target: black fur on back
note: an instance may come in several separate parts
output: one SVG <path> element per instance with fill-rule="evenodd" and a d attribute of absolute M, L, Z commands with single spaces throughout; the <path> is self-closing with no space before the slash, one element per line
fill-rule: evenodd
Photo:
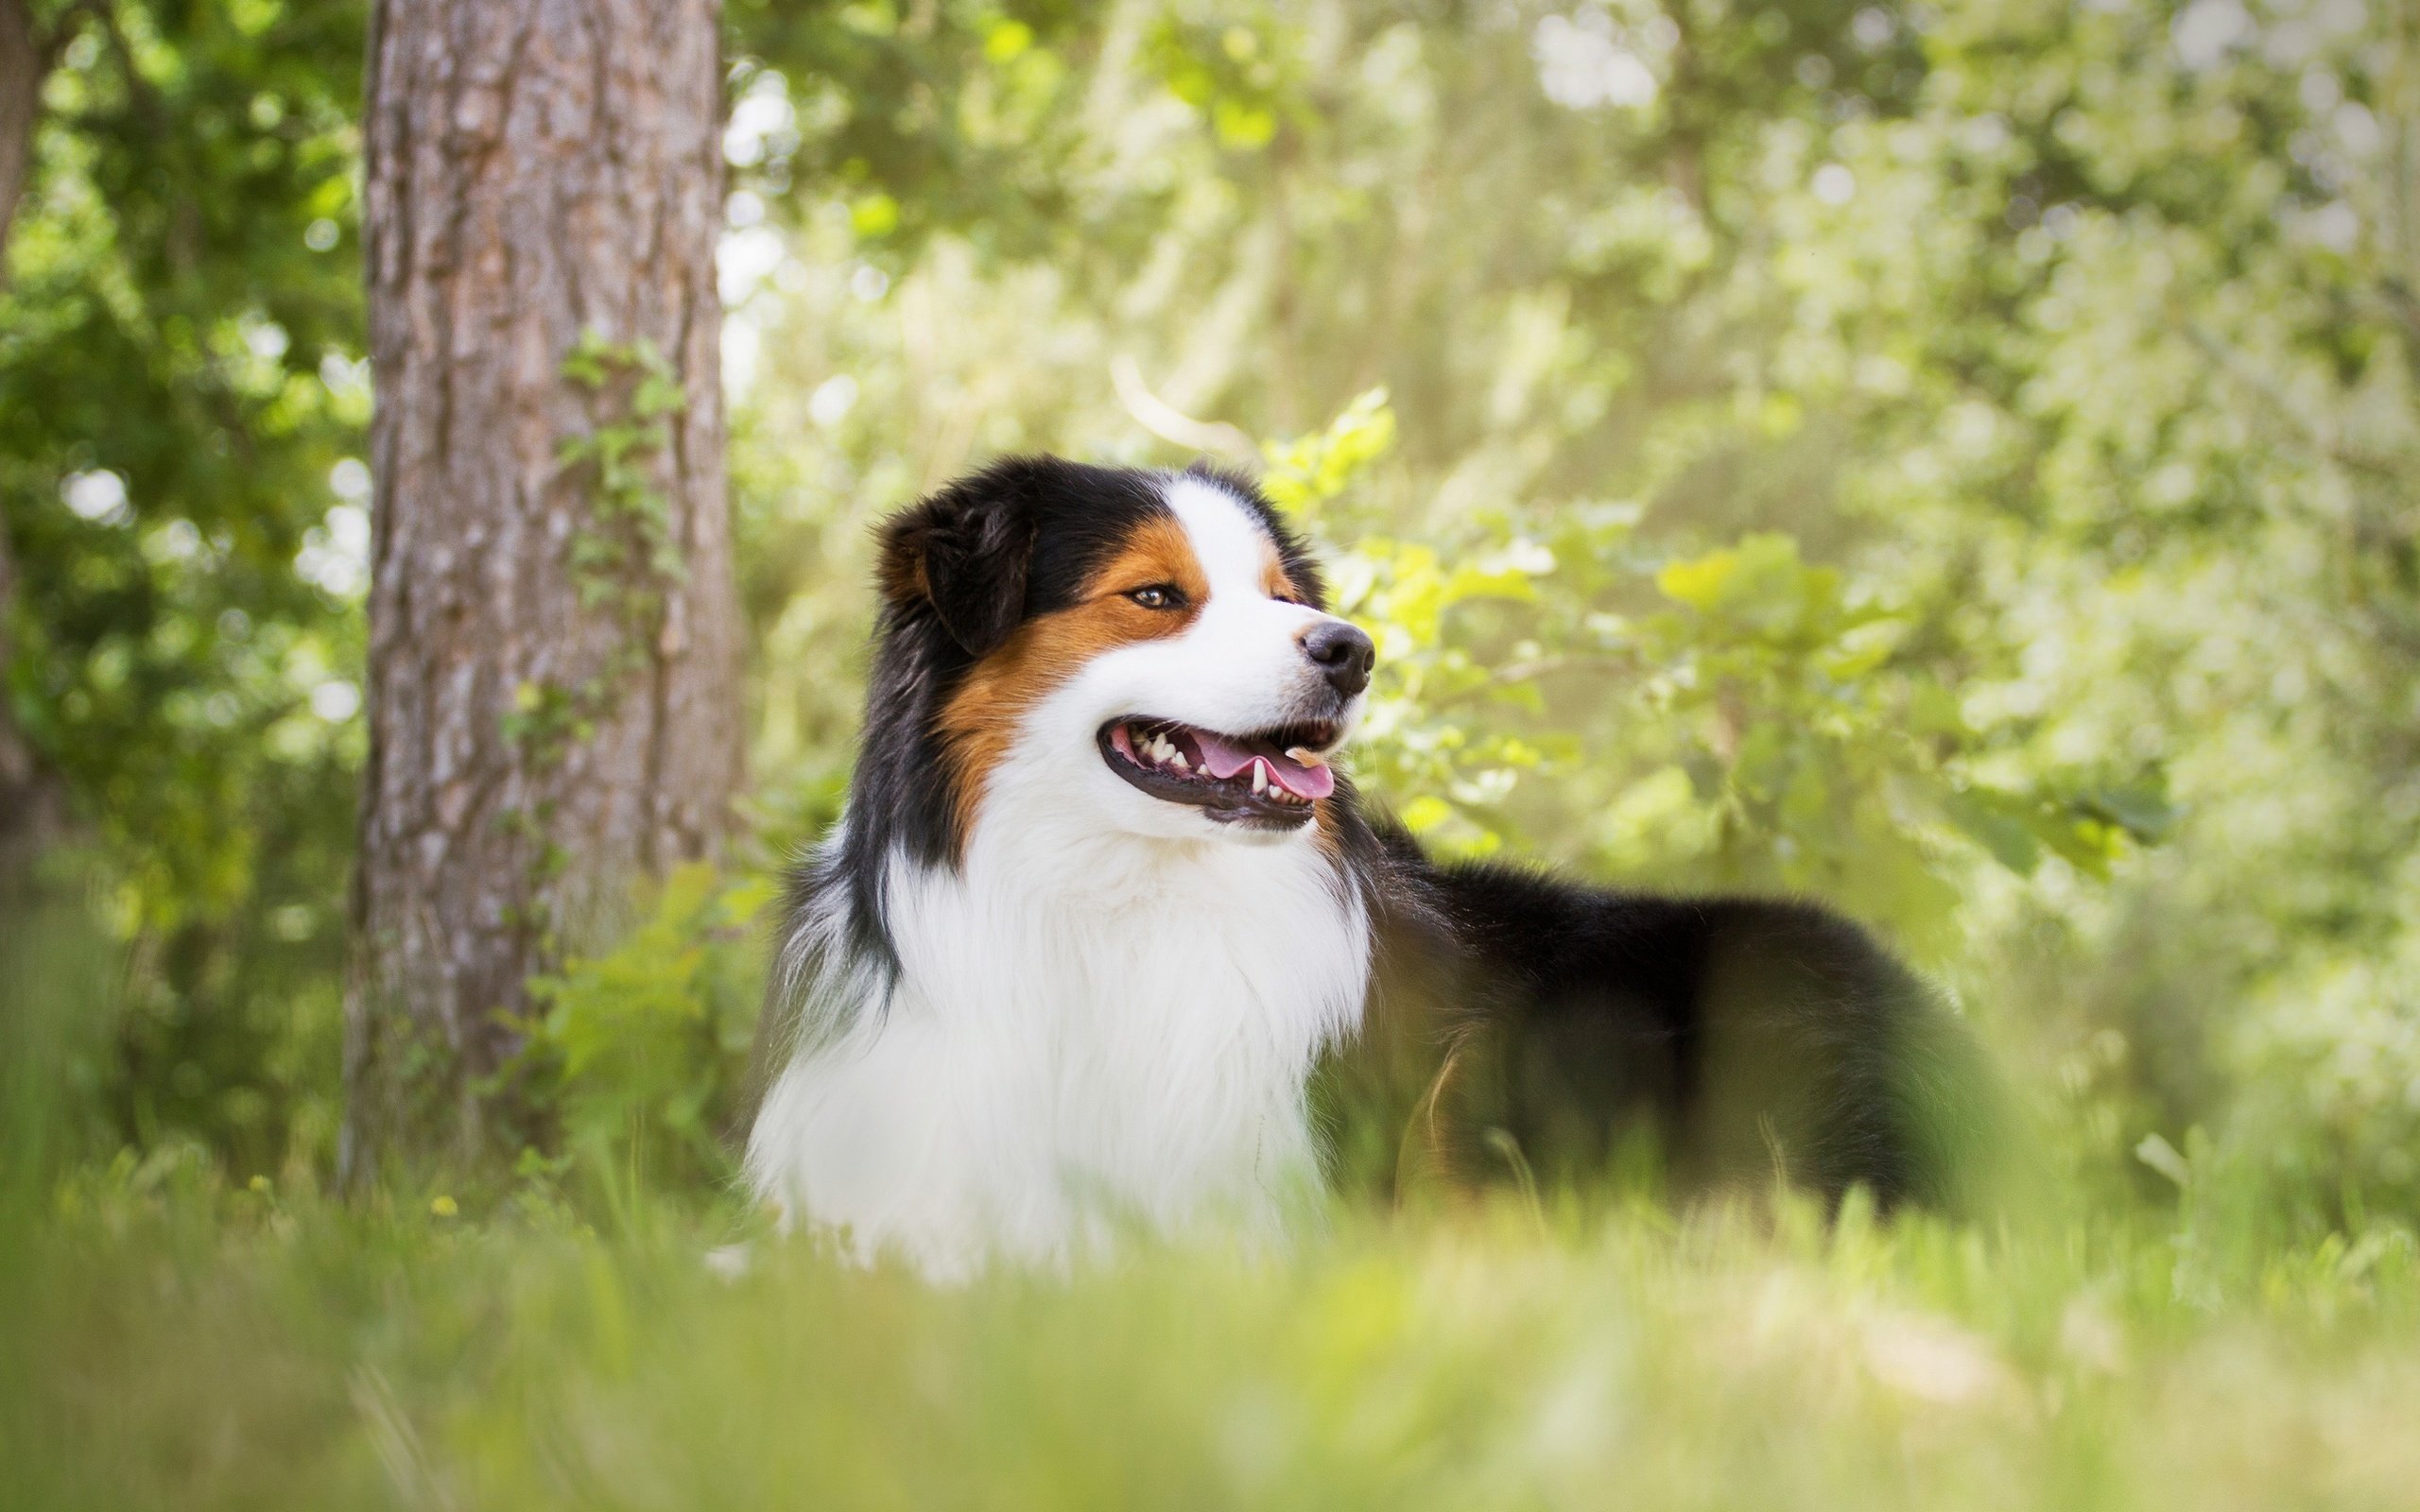
<path fill-rule="evenodd" d="M 1787 1180 L 1836 1202 L 1852 1185 L 1866 1188 L 1880 1206 L 1950 1201 L 1963 1148 L 1981 1115 L 1970 1043 L 1932 992 L 1850 920 L 1811 903 L 1767 899 L 1664 897 L 1584 887 L 1534 869 L 1487 862 L 1431 862 L 1405 832 L 1390 824 L 1374 833 L 1386 860 L 1379 981 L 1363 1043 L 1347 1056 L 1341 1077 L 1420 1126 L 1420 1139 L 1398 1145 L 1459 1186 L 1514 1175 L 1566 1185 L 1604 1175 L 1629 1140 L 1647 1140 L 1674 1188 L 1695 1191 Z"/>

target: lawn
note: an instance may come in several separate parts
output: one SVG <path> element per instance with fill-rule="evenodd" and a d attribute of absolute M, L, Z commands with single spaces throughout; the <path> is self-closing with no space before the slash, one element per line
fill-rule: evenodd
<path fill-rule="evenodd" d="M 1984 1225 L 1872 1221 L 1854 1206 L 1836 1226 L 1789 1203 L 1673 1213 L 1644 1203 L 1587 1214 L 1522 1204 L 1409 1219 L 1344 1211 L 1282 1253 L 1138 1247 L 1078 1275 L 994 1274 L 958 1290 L 843 1265 L 808 1245 L 751 1242 L 744 1269 L 707 1261 L 746 1221 L 730 1209 L 627 1204 L 600 1225 L 526 1194 L 475 1218 L 444 1195 L 340 1207 L 308 1195 L 222 1185 L 204 1163 L 159 1158 L 82 1173 L 56 1192 L 33 1229 L 13 1218 L 0 1317 L 0 1438 L 16 1507 L 2378 1507 L 2420 1504 L 2420 1259 L 2401 1233 L 2282 1248 L 2204 1205 L 2059 1214 L 2057 1205 Z"/>

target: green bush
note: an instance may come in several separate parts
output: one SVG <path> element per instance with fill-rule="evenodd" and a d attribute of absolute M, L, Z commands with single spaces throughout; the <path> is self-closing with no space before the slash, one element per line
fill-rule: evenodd
<path fill-rule="evenodd" d="M 750 1047 L 762 988 L 764 950 L 754 920 L 773 889 L 767 881 L 732 882 L 702 863 L 678 868 L 647 901 L 638 923 L 599 954 L 568 958 L 559 971 L 533 980 L 525 1047 L 507 1073 L 554 1128 L 562 1148 L 617 1196 L 633 1198 L 648 1187 L 683 1188 L 717 1181 L 731 1175 Z M 540 1175 L 561 1169 L 561 1160 L 535 1147 L 526 1154 L 524 1171 Z"/>

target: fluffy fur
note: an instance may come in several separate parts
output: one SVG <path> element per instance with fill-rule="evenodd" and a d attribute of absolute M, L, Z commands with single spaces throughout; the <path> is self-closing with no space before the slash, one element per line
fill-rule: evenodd
<path fill-rule="evenodd" d="M 1651 899 L 1595 891 L 1510 868 L 1433 865 L 1400 829 L 1374 820 L 1326 763 L 1358 719 L 1371 663 L 1368 639 L 1327 613 L 1317 567 L 1251 484 L 1202 469 L 1178 475 L 1030 458 L 1003 462 L 902 512 L 882 533 L 882 610 L 863 742 L 844 821 L 794 879 L 759 1050 L 767 1084 L 746 1160 L 757 1194 L 867 1257 L 895 1250 L 932 1274 L 960 1275 L 991 1255 L 1062 1262 L 1129 1225 L 1167 1232 L 1205 1222 L 1267 1232 L 1322 1176 L 1308 1086 L 1322 1060 L 1404 1130 L 1404 1162 L 1461 1188 L 1515 1171 L 1584 1178 L 1634 1134 L 1663 1149 L 1686 1185 L 1787 1176 L 1832 1196 L 1861 1183 L 1885 1203 L 1936 1194 L 1942 1163 L 1924 1114 L 1942 1079 L 1941 1020 L 1917 984 L 1848 922 L 1799 903 Z"/>

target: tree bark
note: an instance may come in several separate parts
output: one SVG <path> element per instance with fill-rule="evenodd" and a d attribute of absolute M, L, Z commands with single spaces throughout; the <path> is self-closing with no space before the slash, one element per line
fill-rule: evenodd
<path fill-rule="evenodd" d="M 17 727 L 5 694 L 5 676 L 12 652 L 9 630 L 16 584 L 6 516 L 0 516 L 0 902 L 5 902 L 29 877 L 32 861 L 60 830 L 61 810 L 57 785 Z M 38 32 L 25 0 L 0 0 L 0 289 L 7 285 L 7 247 L 14 215 L 28 178 L 41 89 L 56 50 Z"/>
<path fill-rule="evenodd" d="M 13 215 L 27 177 L 42 83 L 48 70 L 49 57 L 24 0 L 0 0 L 0 249 L 5 248 Z M 5 264 L 0 264 L 0 281 L 5 281 Z"/>
<path fill-rule="evenodd" d="M 371 738 L 354 905 L 357 959 L 348 1001 L 342 1176 L 356 1183 L 400 1150 L 475 1157 L 517 1134 L 496 1074 L 516 1048 L 526 981 L 614 911 L 633 879 L 717 851 L 740 776 L 739 629 L 725 487 L 715 255 L 721 215 L 719 0 L 380 0 L 373 12 L 367 111 L 365 233 L 375 403 L 371 439 L 374 497 L 367 709 Z"/>

